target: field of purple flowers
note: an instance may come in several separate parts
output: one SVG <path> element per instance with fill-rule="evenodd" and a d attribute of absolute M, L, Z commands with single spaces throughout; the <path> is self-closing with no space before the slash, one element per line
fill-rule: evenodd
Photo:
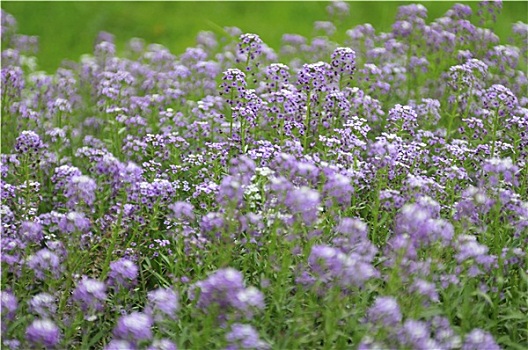
<path fill-rule="evenodd" d="M 1 341 L 6 349 L 218 349 L 525 349 L 528 345 L 528 77 L 528 24 L 513 23 L 511 37 L 499 39 L 492 31 L 501 9 L 501 2 L 481 2 L 477 11 L 458 3 L 441 18 L 429 19 L 423 5 L 400 6 L 391 32 L 379 33 L 368 23 L 348 30 L 346 42 L 336 43 L 329 39 L 350 8 L 344 2 L 327 5 L 327 21 L 315 22 L 316 37 L 285 33 L 279 50 L 270 49 L 258 36 L 233 27 L 224 28 L 224 36 L 201 31 L 194 46 L 177 56 L 162 46 L 133 38 L 124 52 L 116 52 L 112 34 L 100 33 L 92 53 L 49 74 L 34 70 L 37 39 L 16 33 L 16 19 L 2 11 L 1 262 Z"/>

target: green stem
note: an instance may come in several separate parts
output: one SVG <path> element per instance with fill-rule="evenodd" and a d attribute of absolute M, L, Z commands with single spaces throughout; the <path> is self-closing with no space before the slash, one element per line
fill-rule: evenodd
<path fill-rule="evenodd" d="M 111 238 L 110 246 L 108 248 L 106 256 L 104 265 L 103 266 L 103 270 L 101 274 L 101 280 L 105 281 L 108 271 L 109 271 L 109 267 L 117 241 L 119 235 L 122 222 L 123 215 L 124 209 L 122 205 L 118 216 L 117 224 L 114 227 Z"/>
<path fill-rule="evenodd" d="M 311 113 L 311 93 L 309 93 L 307 97 L 307 105 L 306 120 L 306 124 L 304 136 L 304 149 L 306 153 L 306 151 L 308 147 L 308 134 L 310 129 Z"/>

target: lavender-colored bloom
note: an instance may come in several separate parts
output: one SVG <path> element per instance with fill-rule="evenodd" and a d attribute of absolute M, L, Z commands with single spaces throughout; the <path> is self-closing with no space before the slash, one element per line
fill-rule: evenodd
<path fill-rule="evenodd" d="M 263 43 L 259 36 L 256 34 L 247 33 L 241 35 L 239 39 L 240 41 L 237 46 L 238 54 L 242 56 L 245 62 L 256 59 L 262 53 Z"/>
<path fill-rule="evenodd" d="M 327 180 L 323 187 L 323 193 L 329 198 L 325 203 L 327 207 L 331 207 L 334 201 L 337 204 L 345 206 L 350 205 L 350 201 L 354 190 L 351 184 L 351 179 L 344 175 L 337 173 L 331 173 L 327 178 Z"/>
<path fill-rule="evenodd" d="M 298 189 L 295 189 L 287 193 L 285 201 L 285 205 L 289 208 L 294 215 L 299 215 L 304 223 L 308 225 L 312 225 L 316 222 L 318 215 L 318 208 L 320 204 L 320 195 L 318 191 L 309 188 L 305 186 Z"/>
<path fill-rule="evenodd" d="M 30 131 L 23 131 L 16 139 L 14 148 L 17 153 L 22 154 L 29 154 L 34 155 L 46 147 L 42 141 L 39 135 L 33 131 L 29 130 Z"/>
<path fill-rule="evenodd" d="M 242 183 L 234 176 L 227 176 L 222 179 L 219 187 L 217 195 L 217 200 L 219 204 L 224 205 L 228 205 L 232 203 L 236 205 L 242 202 L 244 194 L 244 188 Z"/>
<path fill-rule="evenodd" d="M 160 339 L 158 340 L 154 340 L 151 345 L 146 349 L 148 350 L 178 350 L 177 346 L 173 342 L 168 339 Z"/>
<path fill-rule="evenodd" d="M 311 92 L 310 91 L 314 93 L 325 92 L 329 89 L 328 80 L 328 76 L 332 71 L 331 67 L 328 63 L 322 62 L 316 63 L 303 65 L 302 69 L 298 73 L 297 77 L 298 79 L 298 83 L 302 91 L 306 92 L 307 94 Z"/>
<path fill-rule="evenodd" d="M 1 27 L 0 25 L 1 31 L 2 38 L 3 37 L 7 36 L 6 35 L 12 33 L 10 32 L 15 33 L 17 29 L 17 22 L 13 15 L 12 15 L 8 13 L 2 9 L 0 13 Z"/>
<path fill-rule="evenodd" d="M 151 314 L 161 313 L 160 317 L 166 316 L 172 319 L 176 319 L 176 313 L 179 308 L 179 298 L 177 293 L 173 290 L 169 288 L 160 288 L 155 290 L 148 293 L 148 304 L 145 312 Z"/>
<path fill-rule="evenodd" d="M 495 84 L 486 90 L 483 97 L 484 105 L 486 108 L 497 111 L 500 116 L 504 116 L 513 111 L 518 105 L 518 100 L 511 90 L 500 84 Z"/>
<path fill-rule="evenodd" d="M 350 7 L 348 3 L 344 1 L 333 0 L 326 8 L 328 15 L 336 17 L 341 18 L 347 17 L 349 15 Z"/>
<path fill-rule="evenodd" d="M 465 338 L 461 350 L 479 350 L 483 349 L 490 350 L 499 350 L 501 349 L 494 339 L 492 335 L 489 333 L 480 329 L 475 329 L 468 333 Z"/>
<path fill-rule="evenodd" d="M 49 274 L 55 278 L 59 278 L 62 271 L 61 263 L 59 258 L 56 254 L 49 250 L 44 248 L 40 250 L 36 253 L 28 257 L 27 262 L 28 267 L 33 270 L 36 278 L 43 281 L 47 279 Z"/>
<path fill-rule="evenodd" d="M 84 213 L 73 211 L 65 215 L 62 215 L 58 223 L 58 227 L 61 232 L 66 234 L 76 232 L 76 231 L 84 233 L 91 228 L 91 223 Z"/>
<path fill-rule="evenodd" d="M 367 232 L 369 226 L 359 219 L 346 218 L 342 218 L 335 228 L 337 235 L 332 241 L 333 245 L 340 249 L 344 253 L 346 254 L 354 252 L 362 255 L 365 261 L 372 261 L 378 250 L 368 239 Z"/>
<path fill-rule="evenodd" d="M 472 12 L 472 10 L 470 6 L 462 4 L 457 3 L 449 10 L 447 11 L 446 16 L 449 17 L 456 19 L 467 19 L 471 16 Z"/>
<path fill-rule="evenodd" d="M 187 202 L 176 202 L 176 203 L 169 205 L 168 208 L 172 210 L 175 219 L 180 219 L 193 220 L 194 218 L 194 206 L 191 204 Z"/>
<path fill-rule="evenodd" d="M 264 308 L 264 299 L 262 293 L 253 287 L 245 288 L 242 274 L 237 270 L 230 268 L 225 269 L 221 269 L 211 274 L 208 278 L 193 285 L 189 292 L 190 299 L 194 299 L 196 287 L 200 289 L 199 299 L 196 305 L 200 308 L 206 310 L 212 305 L 216 305 L 222 313 L 220 316 L 225 318 L 228 311 L 237 311 L 235 315 L 241 314 L 247 318 L 252 318 L 254 310 Z"/>
<path fill-rule="evenodd" d="M 439 348 L 452 349 L 456 349 L 460 348 L 461 344 L 461 338 L 455 333 L 450 324 L 448 319 L 444 317 L 436 316 L 431 320 L 431 330 L 434 335 L 434 339 L 438 342 Z"/>
<path fill-rule="evenodd" d="M 226 348 L 227 350 L 250 349 L 268 349 L 270 348 L 268 344 L 260 339 L 258 332 L 250 325 L 236 323 L 231 326 L 231 330 L 226 335 L 226 339 L 229 344 Z"/>
<path fill-rule="evenodd" d="M 239 291 L 235 296 L 231 304 L 237 309 L 245 314 L 247 318 L 252 318 L 253 310 L 258 309 L 264 309 L 265 306 L 263 293 L 259 291 L 256 287 L 251 286 L 246 288 Z"/>
<path fill-rule="evenodd" d="M 59 343 L 61 336 L 60 330 L 52 320 L 46 318 L 41 319 L 36 319 L 27 327 L 26 332 L 26 338 L 31 344 L 43 346 L 49 348 L 53 348 Z"/>
<path fill-rule="evenodd" d="M 118 287 L 122 287 L 127 288 L 132 286 L 136 284 L 139 271 L 137 265 L 133 262 L 125 258 L 120 259 L 110 263 L 110 271 L 108 277 L 109 281 L 109 285 Z"/>
<path fill-rule="evenodd" d="M 479 259 L 485 257 L 490 248 L 485 245 L 478 243 L 475 236 L 465 235 L 460 235 L 458 238 L 458 250 L 459 252 L 456 256 L 456 260 L 460 263 L 466 260 L 471 259 Z"/>
<path fill-rule="evenodd" d="M 336 29 L 335 25 L 331 22 L 327 21 L 315 21 L 314 23 L 314 27 L 315 31 L 320 32 L 327 36 L 331 36 L 335 33 Z"/>
<path fill-rule="evenodd" d="M 488 65 L 481 61 L 477 59 L 470 59 L 465 63 L 461 65 L 452 66 L 449 70 L 449 78 L 450 76 L 449 84 L 455 91 L 464 90 L 480 87 L 481 81 L 483 77 L 485 77 L 488 71 Z"/>
<path fill-rule="evenodd" d="M 438 302 L 439 301 L 439 297 L 435 284 L 426 281 L 421 279 L 416 279 L 413 283 L 411 287 L 411 290 L 427 298 L 427 300 L 434 302 Z"/>
<path fill-rule="evenodd" d="M 16 311 L 18 306 L 18 303 L 16 298 L 11 292 L 7 291 L 0 291 L 1 302 L 0 304 L 1 310 L 0 308 L 2 332 L 5 332 L 7 325 L 7 321 L 13 321 L 16 315 Z"/>
<path fill-rule="evenodd" d="M 12 98 L 19 99 L 22 92 L 25 86 L 24 72 L 20 67 L 16 66 L 3 66 L 1 70 L 1 79 L 2 93 Z M 32 131 L 24 131 L 21 136 L 17 139 L 17 143 L 22 151 L 28 147 L 24 144 L 31 146 L 36 139 L 31 136 L 35 135 Z M 33 133 L 29 135 L 25 135 L 24 133 Z M 2 54 L 2 58 L 6 58 L 4 54 Z M 16 147 L 17 153 L 21 153 Z"/>
<path fill-rule="evenodd" d="M 79 176 L 72 176 L 65 186 L 64 196 L 68 199 L 68 208 L 73 209 L 77 208 L 80 203 L 84 203 L 90 207 L 92 206 L 95 200 L 95 193 L 97 186 L 94 180 L 87 176 L 83 175 Z"/>
<path fill-rule="evenodd" d="M 231 93 L 235 97 L 241 95 L 246 89 L 247 84 L 245 79 L 247 78 L 244 73 L 238 69 L 229 69 L 223 73 L 222 83 L 220 87 L 222 93 L 228 98 L 227 103 L 231 105 L 231 106 L 235 106 L 236 102 L 234 99 L 231 99 Z"/>
<path fill-rule="evenodd" d="M 16 350 L 20 349 L 21 342 L 19 340 L 15 339 L 3 339 L 2 341 L 2 345 L 6 347 L 7 349 L 12 350 Z"/>
<path fill-rule="evenodd" d="M 198 301 L 198 307 L 202 308 L 206 308 L 210 305 L 215 303 L 222 307 L 227 307 L 230 303 L 230 298 L 244 288 L 243 275 L 238 271 L 231 268 L 227 268 L 216 271 L 203 281 L 197 282 L 196 285 L 200 290 L 200 297 Z M 191 290 L 190 297 L 194 297 Z"/>
<path fill-rule="evenodd" d="M 396 133 L 403 131 L 409 132 L 412 136 L 417 126 L 417 115 L 413 108 L 409 106 L 403 106 L 398 104 L 390 110 L 387 120 L 390 124 L 389 129 Z"/>
<path fill-rule="evenodd" d="M 57 307 L 55 297 L 47 293 L 40 293 L 30 298 L 32 299 L 28 302 L 30 311 L 37 314 L 41 317 L 53 317 L 57 310 Z"/>
<path fill-rule="evenodd" d="M 115 328 L 114 329 L 113 333 L 115 337 L 121 339 L 125 340 L 129 340 L 135 343 L 140 341 L 152 339 L 152 331 L 153 319 L 148 315 L 144 313 L 138 312 L 134 312 L 130 314 L 120 317 Z"/>
<path fill-rule="evenodd" d="M 331 65 L 336 75 L 346 75 L 351 76 L 354 74 L 356 67 L 356 55 L 355 51 L 348 47 L 340 47 L 335 49 L 331 56 Z"/>
<path fill-rule="evenodd" d="M 130 342 L 126 340 L 118 339 L 112 339 L 104 348 L 104 350 L 136 350 L 137 346 L 133 343 Z"/>
<path fill-rule="evenodd" d="M 408 319 L 403 323 L 401 338 L 400 342 L 414 349 L 421 349 L 425 350 L 432 349 L 439 349 L 439 344 L 435 340 L 431 339 L 430 335 L 430 331 L 427 324 L 425 322 Z"/>
<path fill-rule="evenodd" d="M 224 229 L 224 218 L 222 214 L 217 212 L 210 212 L 205 215 L 202 218 L 200 225 L 202 232 L 211 236 L 218 238 L 220 238 Z"/>
<path fill-rule="evenodd" d="M 387 327 L 393 327 L 397 326 L 401 323 L 402 319 L 402 315 L 397 301 L 392 297 L 377 297 L 373 305 L 368 309 L 367 314 L 367 318 L 370 323 L 380 325 Z"/>
<path fill-rule="evenodd" d="M 343 288 L 348 288 L 354 286 L 362 286 L 368 280 L 375 277 L 379 277 L 379 272 L 371 265 L 369 261 L 362 256 L 354 252 L 347 254 L 336 248 L 323 245 L 313 245 L 308 261 L 310 268 L 318 281 L 337 285 Z"/>
<path fill-rule="evenodd" d="M 503 159 L 497 158 L 488 159 L 483 162 L 482 167 L 483 172 L 487 174 L 488 178 L 487 180 L 492 187 L 498 186 L 501 177 L 505 183 L 512 185 L 517 186 L 518 184 L 517 174 L 519 170 L 518 166 L 512 162 L 511 158 L 508 157 Z"/>
<path fill-rule="evenodd" d="M 357 350 L 381 350 L 390 349 L 391 347 L 383 343 L 378 341 L 374 341 L 370 336 L 365 336 L 358 345 Z"/>
<path fill-rule="evenodd" d="M 400 235 L 407 234 L 411 237 L 413 247 L 417 248 L 421 246 L 426 246 L 435 242 L 439 242 L 446 246 L 451 241 L 454 235 L 454 230 L 452 226 L 448 221 L 441 219 L 437 219 L 438 213 L 438 203 L 427 198 L 431 201 L 427 202 L 423 201 L 418 203 L 408 204 L 404 205 L 400 213 L 396 218 L 396 223 L 395 232 Z"/>
<path fill-rule="evenodd" d="M 40 223 L 31 221 L 26 221 L 21 224 L 19 231 L 19 236 L 23 241 L 28 242 L 38 243 L 44 238 L 42 225 Z"/>
<path fill-rule="evenodd" d="M 102 282 L 92 278 L 83 277 L 79 282 L 74 290 L 72 295 L 72 299 L 80 305 L 83 311 L 101 311 L 104 306 L 104 302 L 106 298 L 106 285 Z"/>

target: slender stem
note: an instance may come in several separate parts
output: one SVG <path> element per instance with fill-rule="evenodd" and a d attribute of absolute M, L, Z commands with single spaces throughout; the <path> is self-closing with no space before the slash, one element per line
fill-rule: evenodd
<path fill-rule="evenodd" d="M 101 280 L 105 280 L 109 269 L 110 261 L 112 257 L 116 244 L 120 231 L 123 215 L 124 210 L 123 205 L 122 205 L 119 212 L 117 223 L 114 227 L 111 238 L 110 245 L 108 248 L 106 256 L 104 265 L 103 266 L 103 270 L 101 274 Z"/>
<path fill-rule="evenodd" d="M 307 105 L 306 120 L 306 124 L 304 138 L 304 151 L 305 149 L 305 152 L 308 147 L 308 134 L 310 129 L 311 109 L 311 93 L 309 93 L 307 97 Z"/>

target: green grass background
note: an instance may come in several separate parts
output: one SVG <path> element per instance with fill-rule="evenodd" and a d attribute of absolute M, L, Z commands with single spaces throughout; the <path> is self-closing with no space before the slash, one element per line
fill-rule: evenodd
<path fill-rule="evenodd" d="M 63 59 L 78 60 L 80 55 L 92 52 L 93 43 L 98 32 L 104 30 L 115 35 L 118 48 L 122 48 L 131 37 L 139 37 L 145 39 L 147 43 L 159 43 L 167 47 L 177 54 L 194 45 L 196 34 L 201 30 L 215 30 L 219 27 L 228 26 L 239 26 L 243 31 L 256 33 L 273 48 L 279 48 L 282 33 L 296 33 L 308 36 L 312 34 L 314 20 L 327 20 L 325 8 L 329 2 L 244 2 L 240 1 L 220 2 L 19 2 L 3 1 L 1 7 L 17 19 L 20 34 L 35 35 L 40 36 L 40 49 L 37 55 L 40 69 L 51 71 L 57 68 Z M 377 30 L 388 31 L 395 17 L 398 6 L 413 3 L 422 3 L 429 9 L 429 21 L 444 14 L 455 2 L 359 2 L 350 2 L 351 15 L 346 22 L 339 28 L 338 39 L 344 38 L 346 29 L 362 23 L 371 23 Z M 504 2 L 503 10 L 494 29 L 505 43 L 510 32 L 512 23 L 519 21 L 528 22 L 528 1 Z M 467 2 L 476 12 L 478 2 Z"/>

